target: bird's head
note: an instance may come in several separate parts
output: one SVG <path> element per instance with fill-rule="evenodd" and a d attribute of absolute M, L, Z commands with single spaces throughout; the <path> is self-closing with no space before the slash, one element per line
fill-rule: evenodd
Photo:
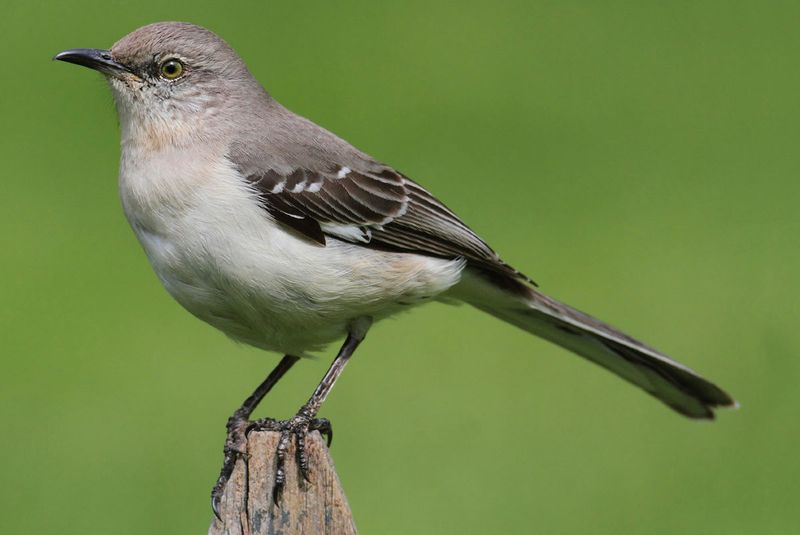
<path fill-rule="evenodd" d="M 226 122 L 218 120 L 237 108 L 237 103 L 257 95 L 267 95 L 249 72 L 238 54 L 224 41 L 209 30 L 189 23 L 173 22 L 159 22 L 142 27 L 122 38 L 108 50 L 96 49 L 71 49 L 57 54 L 54 59 L 82 65 L 101 72 L 109 82 L 115 99 L 125 143 L 127 137 L 133 142 L 180 143 L 213 130 L 207 126 Z"/>

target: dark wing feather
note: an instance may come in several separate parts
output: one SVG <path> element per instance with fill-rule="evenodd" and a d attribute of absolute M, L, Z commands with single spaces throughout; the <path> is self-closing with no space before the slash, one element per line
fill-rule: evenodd
<path fill-rule="evenodd" d="M 533 283 L 532 281 L 500 260 L 497 254 L 450 210 L 423 188 L 408 178 L 390 168 L 376 164 L 374 169 L 358 170 L 336 165 L 324 171 L 298 169 L 283 173 L 273 169 L 249 174 L 243 173 L 262 198 L 265 208 L 276 220 L 316 243 L 326 245 L 326 235 L 368 247 L 423 254 L 446 258 L 464 257 L 474 265 L 492 272 Z"/>

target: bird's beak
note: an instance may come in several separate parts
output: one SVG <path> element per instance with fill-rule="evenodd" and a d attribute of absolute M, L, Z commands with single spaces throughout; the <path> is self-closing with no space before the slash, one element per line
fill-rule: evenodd
<path fill-rule="evenodd" d="M 63 61 L 80 65 L 96 70 L 104 74 L 118 78 L 122 78 L 132 74 L 130 70 L 125 66 L 113 60 L 110 51 L 99 49 L 89 49 L 78 48 L 63 51 L 53 57 L 54 60 Z"/>

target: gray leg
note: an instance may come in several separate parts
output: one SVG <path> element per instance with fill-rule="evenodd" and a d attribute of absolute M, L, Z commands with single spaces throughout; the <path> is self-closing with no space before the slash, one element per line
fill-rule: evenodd
<path fill-rule="evenodd" d="M 211 493 L 212 507 L 215 514 L 219 519 L 219 505 L 225 487 L 231 475 L 237 460 L 246 453 L 246 435 L 250 424 L 249 417 L 265 396 L 272 388 L 300 358 L 287 354 L 270 373 L 267 377 L 233 414 L 227 421 L 227 435 L 224 448 L 224 462 L 218 479 Z"/>
<path fill-rule="evenodd" d="M 286 479 L 285 466 L 285 459 L 290 443 L 291 437 L 295 437 L 298 464 L 301 474 L 305 480 L 309 479 L 308 461 L 305 450 L 305 436 L 312 430 L 318 430 L 328 435 L 328 445 L 332 439 L 332 430 L 328 421 L 323 419 L 319 420 L 315 418 L 327 396 L 350 358 L 363 339 L 370 324 L 371 320 L 365 319 L 354 324 L 344 343 L 332 364 L 308 401 L 303 405 L 295 416 L 291 420 L 278 421 L 269 418 L 255 421 L 251 424 L 250 429 L 279 431 L 281 436 L 276 453 L 276 469 L 275 486 L 273 490 L 273 499 L 277 503 L 280 499 Z"/>

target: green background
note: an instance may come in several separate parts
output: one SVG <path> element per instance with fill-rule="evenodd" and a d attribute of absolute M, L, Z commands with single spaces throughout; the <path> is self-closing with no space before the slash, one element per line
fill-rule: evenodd
<path fill-rule="evenodd" d="M 1 296 L 0 317 L 0 532 L 42 534 L 204 534 L 211 517 L 207 496 L 219 467 L 225 419 L 278 358 L 237 345 L 183 311 L 161 288 L 124 219 L 116 192 L 118 132 L 110 94 L 98 73 L 49 60 L 54 53 L 71 47 L 106 47 L 140 25 L 159 20 L 189 20 L 212 28 L 231 43 L 277 99 L 421 182 L 442 198 L 510 262 L 538 280 L 544 290 L 631 332 L 717 381 L 743 402 L 741 411 L 724 411 L 714 424 L 687 421 L 598 367 L 468 308 L 431 305 L 375 327 L 322 410 L 337 427 L 332 452 L 361 531 L 366 534 L 444 533 L 784 534 L 796 531 L 800 518 L 798 313 L 800 162 L 800 10 L 796 2 L 422 2 L 260 1 L 247 3 L 108 0 L 3 4 L 0 169 Z M 336 348 L 322 358 L 300 363 L 258 413 L 287 417 L 308 397 Z"/>

